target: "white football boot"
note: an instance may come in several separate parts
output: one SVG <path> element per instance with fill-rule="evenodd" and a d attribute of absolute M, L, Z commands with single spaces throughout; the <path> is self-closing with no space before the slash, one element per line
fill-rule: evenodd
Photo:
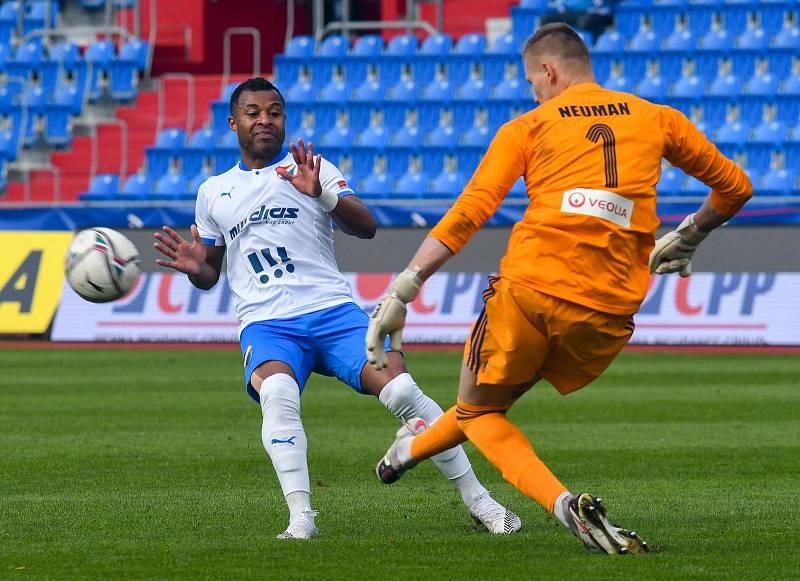
<path fill-rule="evenodd" d="M 514 513 L 508 510 L 494 499 L 486 492 L 475 499 L 469 508 L 469 513 L 476 523 L 485 528 L 492 534 L 511 534 L 519 531 L 522 525 L 520 518 Z"/>
<path fill-rule="evenodd" d="M 306 510 L 298 517 L 291 522 L 285 531 L 277 535 L 277 539 L 287 540 L 288 539 L 311 539 L 319 534 L 319 530 L 315 524 L 314 519 L 318 512 Z"/>
<path fill-rule="evenodd" d="M 412 459 L 403 463 L 398 459 L 397 449 L 399 445 L 403 445 L 415 436 L 427 429 L 427 425 L 422 418 L 414 418 L 402 424 L 400 429 L 396 432 L 395 440 L 376 466 L 375 472 L 378 477 L 383 483 L 388 484 L 396 482 L 402 475 L 406 471 L 414 467 L 418 463 Z"/>
<path fill-rule="evenodd" d="M 650 552 L 646 542 L 637 536 L 636 531 L 629 531 L 610 524 L 606 517 L 606 510 L 601 498 L 595 497 L 587 493 L 569 496 L 563 500 L 564 512 L 567 516 L 570 530 L 583 542 L 587 550 L 597 550 L 610 554 L 642 554 Z"/>

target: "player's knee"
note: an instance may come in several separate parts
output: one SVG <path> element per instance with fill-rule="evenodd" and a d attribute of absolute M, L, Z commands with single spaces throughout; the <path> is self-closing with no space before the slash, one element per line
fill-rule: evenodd
<path fill-rule="evenodd" d="M 404 418 L 418 408 L 418 399 L 425 396 L 424 395 L 409 373 L 404 373 L 399 375 L 387 383 L 380 393 L 379 398 L 382 403 L 390 412 L 399 417 Z"/>

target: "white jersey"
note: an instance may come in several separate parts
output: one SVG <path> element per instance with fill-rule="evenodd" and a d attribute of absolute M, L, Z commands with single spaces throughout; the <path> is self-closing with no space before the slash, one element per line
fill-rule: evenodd
<path fill-rule="evenodd" d="M 296 190 L 291 184 L 275 172 L 280 167 L 292 174 L 297 171 L 292 155 L 285 152 L 263 169 L 249 170 L 241 162 L 223 174 L 211 177 L 199 187 L 196 204 L 196 223 L 200 236 L 207 245 L 226 246 L 227 278 L 234 300 L 240 333 L 251 322 L 297 316 L 348 302 L 354 302 L 351 289 L 339 270 L 334 256 L 332 219 L 313 199 Z M 320 172 L 322 186 L 343 196 L 354 194 L 338 169 L 324 158 Z"/>

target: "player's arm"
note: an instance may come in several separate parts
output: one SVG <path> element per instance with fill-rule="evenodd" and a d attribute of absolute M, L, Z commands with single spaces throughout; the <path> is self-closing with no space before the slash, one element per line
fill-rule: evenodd
<path fill-rule="evenodd" d="M 191 232 L 193 239 L 189 241 L 180 236 L 176 231 L 167 226 L 163 227 L 164 234 L 159 232 L 154 234 L 157 241 L 153 246 L 170 260 L 157 259 L 156 263 L 160 266 L 170 268 L 186 274 L 193 285 L 198 288 L 205 290 L 212 288 L 218 280 L 221 272 L 225 251 L 225 246 L 207 246 L 201 239 L 197 226 L 191 225 Z"/>
<path fill-rule="evenodd" d="M 356 195 L 348 195 L 339 197 L 335 194 L 338 198 L 337 202 L 330 214 L 331 218 L 344 233 L 355 236 L 362 239 L 370 239 L 374 237 L 377 229 L 377 223 L 373 215 L 363 202 Z"/>
<path fill-rule="evenodd" d="M 676 229 L 658 239 L 650 257 L 650 271 L 661 275 L 678 271 L 682 277 L 689 276 L 692 270 L 691 263 L 694 252 L 711 231 L 725 223 L 736 214 L 752 195 L 752 186 L 745 172 L 719 151 L 684 114 L 664 106 L 661 111 L 662 117 L 662 128 L 665 136 L 664 157 L 673 165 L 682 169 L 711 188 L 709 195 L 698 211 L 685 217 Z"/>
<path fill-rule="evenodd" d="M 406 315 L 406 305 L 417 297 L 424 281 L 436 272 L 463 247 L 486 220 L 493 214 L 517 179 L 524 173 L 526 161 L 526 140 L 522 137 L 523 125 L 516 123 L 503 126 L 493 140 L 481 163 L 466 188 L 455 203 L 420 246 L 406 269 L 397 276 L 391 285 L 389 291 L 377 304 L 371 316 L 366 338 L 366 351 L 369 362 L 377 369 L 382 369 L 387 363 L 384 347 L 385 336 L 389 335 L 392 350 L 401 350 L 401 337 Z"/>

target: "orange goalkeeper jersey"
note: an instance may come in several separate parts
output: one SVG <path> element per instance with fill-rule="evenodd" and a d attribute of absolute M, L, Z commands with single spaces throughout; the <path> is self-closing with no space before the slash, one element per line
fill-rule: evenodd
<path fill-rule="evenodd" d="M 723 216 L 733 216 L 751 195 L 752 185 L 744 172 L 725 156 L 681 113 L 669 107 L 657 105 L 630 94 L 605 89 L 595 83 L 573 85 L 557 97 L 501 127 L 467 187 L 430 234 L 456 253 L 495 211 L 517 179 L 524 176 L 530 202 L 521 221 L 515 224 L 500 269 L 501 276 L 545 293 L 612 314 L 633 314 L 639 309 L 648 289 L 649 270 L 648 261 L 659 222 L 656 212 L 656 185 L 660 177 L 661 157 L 710 186 L 712 207 Z"/>

